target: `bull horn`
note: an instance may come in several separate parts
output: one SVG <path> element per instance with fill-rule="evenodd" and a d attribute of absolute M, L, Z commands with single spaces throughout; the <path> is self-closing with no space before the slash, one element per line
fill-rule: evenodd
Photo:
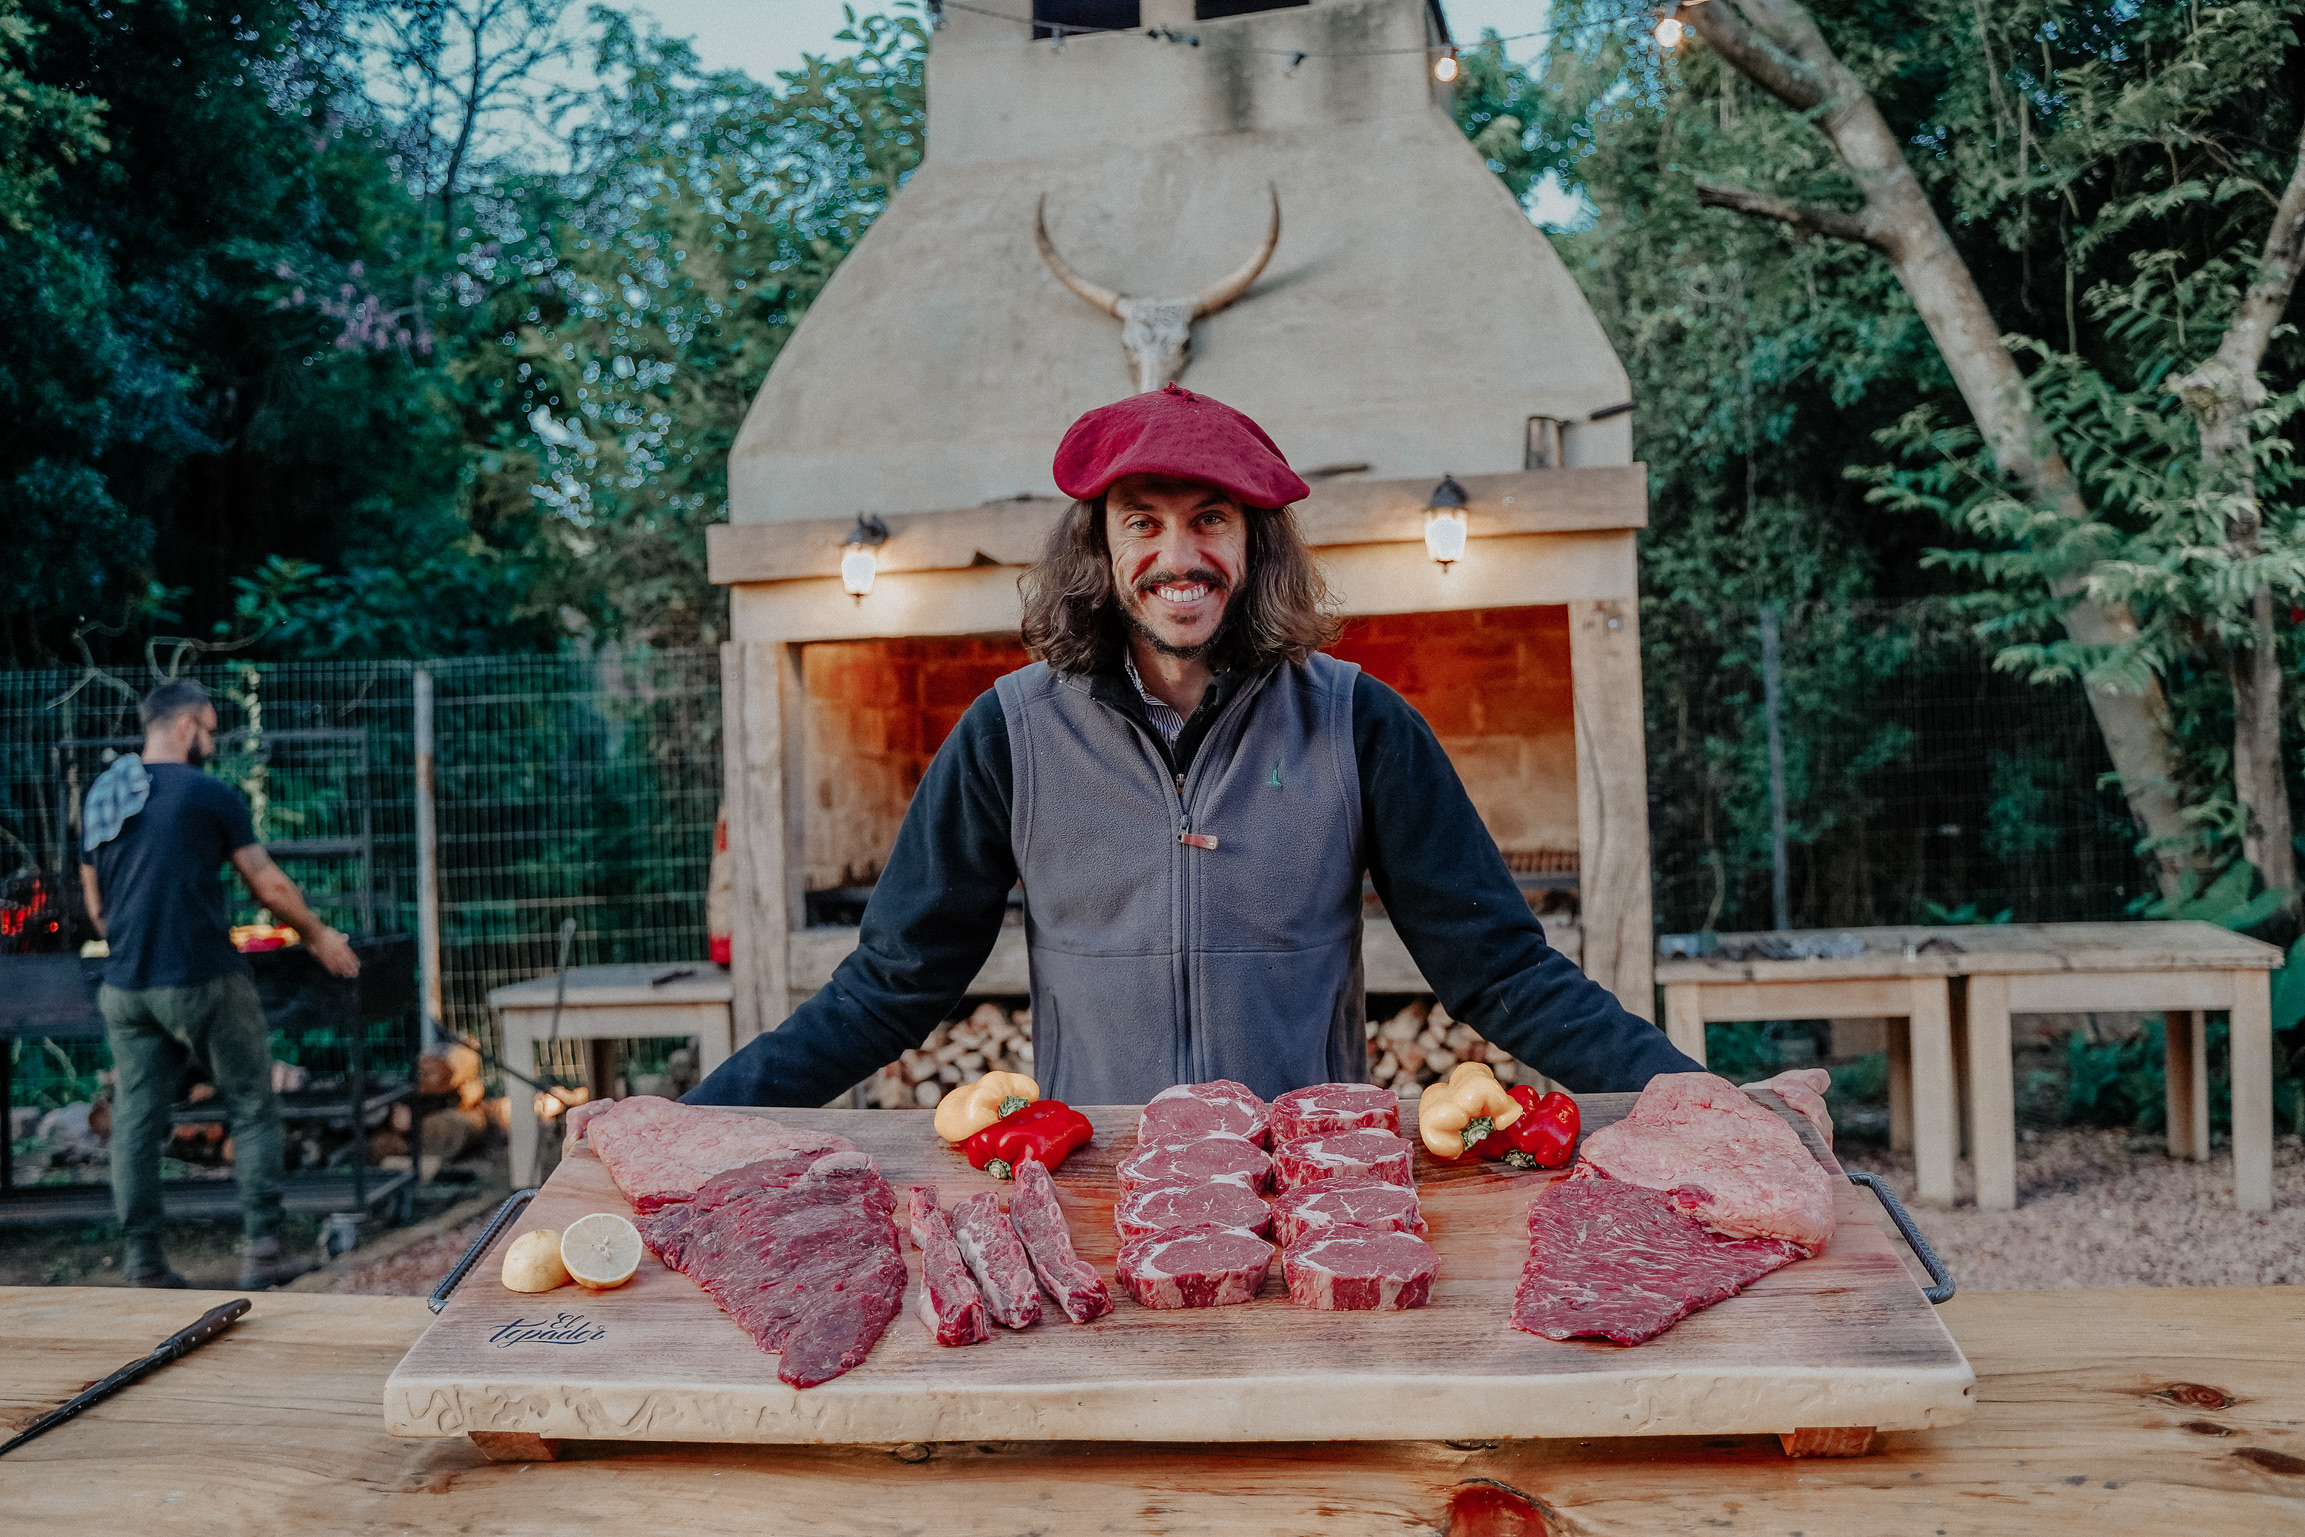
<path fill-rule="evenodd" d="M 1110 315 L 1120 319 L 1121 295 L 1114 290 L 1087 281 L 1071 270 L 1057 252 L 1045 226 L 1045 194 L 1036 209 L 1035 238 L 1040 254 L 1054 276 L 1066 287 L 1080 298 Z"/>
<path fill-rule="evenodd" d="M 1193 318 L 1198 319 L 1221 310 L 1242 296 L 1258 278 L 1274 253 L 1281 233 L 1281 211 L 1276 187 L 1268 184 L 1271 197 L 1271 222 L 1267 235 L 1259 248 L 1243 266 L 1230 276 L 1200 292 L 1194 301 Z"/>

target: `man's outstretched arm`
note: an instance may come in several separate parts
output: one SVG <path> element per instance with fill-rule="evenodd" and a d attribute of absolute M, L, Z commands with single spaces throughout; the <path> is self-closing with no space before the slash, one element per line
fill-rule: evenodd
<path fill-rule="evenodd" d="M 998 697 L 988 691 L 975 702 L 935 757 L 916 792 L 863 918 L 858 949 L 840 964 L 829 984 L 775 1029 L 747 1044 L 684 1097 L 691 1104 L 819 1106 L 922 1042 L 966 992 L 994 945 L 1017 873 L 1010 841 L 1010 754 Z"/>
<path fill-rule="evenodd" d="M 250 844 L 233 851 L 232 862 L 254 899 L 279 921 L 295 929 L 313 955 L 333 975 L 348 978 L 357 976 L 361 968 L 346 936 L 322 922 L 310 909 L 296 884 L 277 865 L 260 844 Z"/>

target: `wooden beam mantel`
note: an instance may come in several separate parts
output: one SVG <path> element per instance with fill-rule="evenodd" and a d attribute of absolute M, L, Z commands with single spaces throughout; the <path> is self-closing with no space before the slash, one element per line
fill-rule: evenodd
<path fill-rule="evenodd" d="M 1646 466 L 1635 464 L 1458 477 L 1469 495 L 1468 534 L 1475 539 L 1516 535 L 1641 529 L 1647 525 Z M 1029 497 L 966 509 L 883 515 L 891 536 L 877 553 L 882 572 L 914 572 L 1031 564 L 1069 502 L 1055 497 Z M 723 585 L 837 577 L 842 544 L 856 524 L 853 517 L 715 525 L 707 529 L 709 580 Z M 1424 535 L 1424 511 L 1437 478 L 1321 482 L 1295 509 L 1304 535 L 1313 547 L 1420 542 Z"/>

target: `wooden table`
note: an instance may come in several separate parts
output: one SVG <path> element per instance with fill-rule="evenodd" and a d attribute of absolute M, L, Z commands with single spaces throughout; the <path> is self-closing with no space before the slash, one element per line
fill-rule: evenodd
<path fill-rule="evenodd" d="M 1403 1534 L 1828 1534 L 1968 1537 L 2125 1532 L 2267 1534 L 2305 1529 L 2305 1288 L 1962 1294 L 1941 1311 L 1979 1373 L 1978 1412 L 1964 1427 L 1888 1435 L 1884 1452 L 1850 1461 L 1786 1460 L 1772 1437 L 1568 1442 L 1168 1445 L 996 1442 L 844 1448 L 568 1442 L 558 1463 L 489 1463 L 465 1440 L 409 1441 L 384 1434 L 380 1405 L 385 1377 L 431 1318 L 420 1299 L 265 1294 L 229 1335 L 13 1454 L 0 1467 L 0 1520 L 20 1532 L 326 1533 L 900 1534 L 1001 1537 L 1028 1532 Z M 0 1288 L 0 1424 L 21 1425 L 230 1294 Z"/>
<path fill-rule="evenodd" d="M 734 1051 L 731 1011 L 732 986 L 725 968 L 701 962 L 570 967 L 556 1033 L 561 1039 L 595 1041 L 666 1037 L 697 1037 L 700 1071 L 707 1074 Z M 487 997 L 498 1018 L 501 1059 L 518 1072 L 536 1076 L 535 1047 L 552 1035 L 557 978 L 548 975 L 492 989 Z M 516 1184 L 533 1181 L 537 1165 L 539 1126 L 533 1095 L 516 1082 L 507 1084 L 510 1166 Z"/>
<path fill-rule="evenodd" d="M 2268 975 L 2283 962 L 2281 950 L 2201 921 L 2084 924 L 1923 926 L 1719 936 L 1725 949 L 1776 937 L 1798 941 L 1847 932 L 1865 941 L 1863 955 L 1787 960 L 1672 959 L 1659 962 L 1668 1033 L 1680 1048 L 1703 1061 L 1705 1021 L 1890 1017 L 1892 1123 L 1910 1123 L 1920 1203 L 1953 1205 L 1965 1085 L 1978 1205 L 1987 1210 L 2013 1209 L 2015 1124 L 2009 1020 L 2013 1012 L 2164 1011 L 2171 1156 L 2205 1160 L 2209 1153 L 2205 1013 L 2225 1010 L 2231 1022 L 2231 1084 L 2236 1206 L 2246 1213 L 2272 1210 L 2272 1045 Z"/>

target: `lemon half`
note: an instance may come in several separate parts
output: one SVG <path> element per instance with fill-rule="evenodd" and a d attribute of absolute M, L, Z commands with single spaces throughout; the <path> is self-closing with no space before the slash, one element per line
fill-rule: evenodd
<path fill-rule="evenodd" d="M 502 1283 L 508 1290 L 524 1293 L 538 1293 L 552 1290 L 568 1282 L 571 1274 L 562 1261 L 560 1248 L 562 1235 L 557 1230 L 541 1229 L 522 1234 L 506 1250 L 502 1268 Z"/>
<path fill-rule="evenodd" d="M 558 1254 L 569 1276 L 582 1286 L 595 1289 L 612 1289 L 629 1281 L 638 1267 L 643 1245 L 634 1224 L 622 1216 L 610 1213 L 594 1213 L 578 1219 L 561 1234 Z"/>

